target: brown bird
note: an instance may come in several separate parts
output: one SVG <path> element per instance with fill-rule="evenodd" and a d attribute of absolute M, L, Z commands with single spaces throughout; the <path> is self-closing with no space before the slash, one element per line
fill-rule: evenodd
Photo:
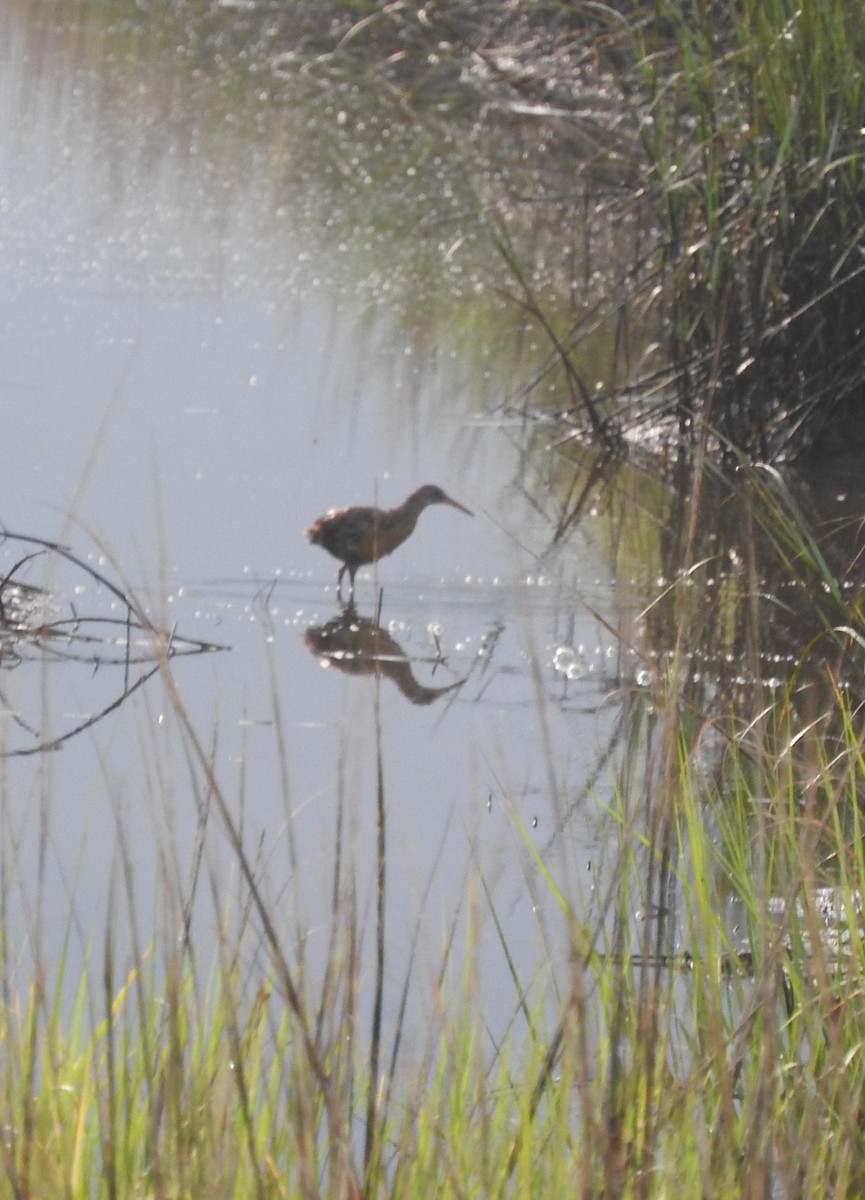
<path fill-rule="evenodd" d="M 415 491 L 398 507 L 386 510 L 371 506 L 360 506 L 332 509 L 319 518 L 305 531 L 311 542 L 321 546 L 343 564 L 338 573 L 338 595 L 340 599 L 343 576 L 348 570 L 350 581 L 350 596 L 353 597 L 355 575 L 360 566 L 375 562 L 392 552 L 411 535 L 424 508 L 432 504 L 447 504 L 471 516 L 471 511 L 451 498 L 437 485 L 425 485 Z"/>

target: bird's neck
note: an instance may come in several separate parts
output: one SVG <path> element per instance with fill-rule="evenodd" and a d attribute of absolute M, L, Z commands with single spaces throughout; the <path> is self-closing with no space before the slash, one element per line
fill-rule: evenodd
<path fill-rule="evenodd" d="M 404 530 L 404 536 L 408 536 L 413 531 L 421 511 L 425 506 L 417 501 L 413 495 L 400 505 L 384 512 L 381 524 L 383 529 L 389 530 L 394 529 Z"/>
<path fill-rule="evenodd" d="M 395 509 L 391 510 L 394 514 L 397 520 L 402 520 L 411 519 L 413 524 L 416 522 L 419 515 L 427 505 L 427 501 L 423 497 L 421 489 L 409 495 L 405 501 Z"/>

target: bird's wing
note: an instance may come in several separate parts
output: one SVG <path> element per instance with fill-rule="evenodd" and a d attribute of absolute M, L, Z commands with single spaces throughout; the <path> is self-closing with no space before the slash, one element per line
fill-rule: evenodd
<path fill-rule="evenodd" d="M 377 531 L 376 520 L 374 512 L 368 509 L 359 509 L 345 516 L 343 526 L 340 532 L 342 544 L 345 551 L 353 556 L 365 557 L 369 552 Z"/>

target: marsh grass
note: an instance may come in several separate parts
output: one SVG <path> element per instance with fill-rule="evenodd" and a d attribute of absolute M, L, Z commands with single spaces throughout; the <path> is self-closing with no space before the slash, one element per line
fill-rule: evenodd
<path fill-rule="evenodd" d="M 861 12 L 840 3 L 784 0 L 728 6 L 664 1 L 640 9 L 644 19 L 633 22 L 647 108 L 642 137 L 651 175 L 664 211 L 661 286 L 670 307 L 670 360 L 676 371 L 681 405 L 704 416 L 731 445 L 768 458 L 848 445 L 863 384 L 860 354 L 862 295 L 863 175 L 862 130 L 865 111 L 861 59 L 865 28 Z"/>
<path fill-rule="evenodd" d="M 863 142 L 865 19 L 860 9 L 837 0 L 745 0 L 732 6 L 707 0 L 550 4 L 537 0 L 497 15 L 481 3 L 454 43 L 486 62 L 509 62 L 495 78 L 508 80 L 513 101 L 570 113 L 571 140 L 548 135 L 571 170 L 571 208 L 548 207 L 550 223 L 563 232 L 553 259 L 568 260 L 569 239 L 581 234 L 600 289 L 564 273 L 546 293 L 528 284 L 539 269 L 530 245 L 506 242 L 493 221 L 494 240 L 514 281 L 513 298 L 551 348 L 547 374 L 586 432 L 609 443 L 617 430 L 664 415 L 674 419 L 695 447 L 709 428 L 717 455 L 740 452 L 774 461 L 862 445 L 859 416 L 865 375 L 860 352 L 865 278 L 862 255 L 865 227 Z M 430 27 L 442 31 L 459 20 L 443 6 L 428 6 Z M 500 213 L 511 229 L 520 229 L 519 204 Z M 632 247 L 632 259 L 624 269 L 619 257 L 624 244 Z"/>

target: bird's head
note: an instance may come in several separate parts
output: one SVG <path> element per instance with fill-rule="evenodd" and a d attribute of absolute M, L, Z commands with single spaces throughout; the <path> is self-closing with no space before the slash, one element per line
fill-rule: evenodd
<path fill-rule="evenodd" d="M 421 487 L 410 498 L 415 506 L 419 509 L 432 504 L 447 504 L 470 516 L 474 515 L 470 510 L 447 495 L 444 490 L 436 485 L 429 484 Z"/>

